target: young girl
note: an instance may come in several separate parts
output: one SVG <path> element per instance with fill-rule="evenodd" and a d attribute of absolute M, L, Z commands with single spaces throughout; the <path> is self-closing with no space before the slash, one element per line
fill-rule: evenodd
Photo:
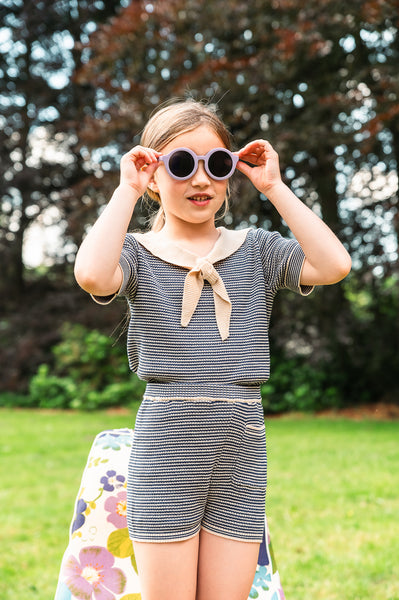
<path fill-rule="evenodd" d="M 258 139 L 232 154 L 227 130 L 211 107 L 189 100 L 168 105 L 154 114 L 144 130 L 141 143 L 122 157 L 120 182 L 109 203 L 85 239 L 77 255 L 75 270 L 77 282 L 100 303 L 107 303 L 117 295 L 126 296 L 131 312 L 127 345 L 130 368 L 147 382 L 146 392 L 137 416 L 128 477 L 128 523 L 137 561 L 143 600 L 246 600 L 253 580 L 264 523 L 266 480 L 265 428 L 259 386 L 269 378 L 268 326 L 274 297 L 278 289 L 287 288 L 307 296 L 315 285 L 332 284 L 344 278 L 350 270 L 350 257 L 331 230 L 287 188 L 281 179 L 277 154 L 268 141 Z M 233 231 L 215 225 L 215 216 L 223 208 L 228 192 L 228 179 L 237 168 L 270 200 L 297 239 L 283 239 L 278 233 L 252 229 Z M 151 232 L 126 234 L 136 202 L 146 192 L 161 205 Z"/>

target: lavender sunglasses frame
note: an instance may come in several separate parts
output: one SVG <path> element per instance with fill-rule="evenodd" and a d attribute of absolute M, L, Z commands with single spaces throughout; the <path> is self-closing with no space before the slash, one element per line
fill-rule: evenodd
<path fill-rule="evenodd" d="M 167 154 L 159 157 L 159 161 L 164 162 L 167 171 L 170 176 L 176 180 L 183 181 L 191 178 L 198 168 L 199 160 L 203 160 L 206 173 L 213 179 L 219 181 L 227 179 L 234 173 L 239 157 L 227 149 L 225 148 L 214 148 L 205 155 L 198 155 L 188 148 L 182 147 L 173 150 Z M 173 173 L 170 169 L 169 162 L 175 153 L 185 151 L 192 157 L 194 164 L 192 171 L 188 175 L 180 177 Z M 224 176 L 219 177 L 212 173 L 209 167 L 209 161 L 214 153 L 223 151 L 231 158 L 232 163 L 230 171 Z"/>

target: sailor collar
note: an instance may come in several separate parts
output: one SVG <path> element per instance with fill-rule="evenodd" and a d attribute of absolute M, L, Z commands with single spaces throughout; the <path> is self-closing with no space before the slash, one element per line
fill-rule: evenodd
<path fill-rule="evenodd" d="M 208 281 L 213 289 L 213 293 L 216 319 L 220 335 L 223 340 L 228 339 L 232 305 L 222 279 L 213 264 L 227 258 L 236 252 L 243 244 L 250 229 L 244 229 L 235 231 L 220 227 L 218 227 L 219 236 L 210 252 L 205 256 L 201 257 L 185 249 L 181 248 L 173 242 L 163 240 L 158 233 L 150 231 L 146 233 L 133 233 L 134 238 L 147 250 L 153 255 L 168 263 L 188 269 L 184 284 L 181 318 L 181 326 L 187 327 L 196 308 L 204 285 L 204 281 Z"/>

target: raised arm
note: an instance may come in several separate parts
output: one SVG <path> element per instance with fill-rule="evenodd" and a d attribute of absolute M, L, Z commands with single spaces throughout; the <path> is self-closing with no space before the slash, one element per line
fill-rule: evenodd
<path fill-rule="evenodd" d="M 347 251 L 329 227 L 309 208 L 282 182 L 279 165 L 278 155 L 269 142 L 262 140 L 257 140 L 248 144 L 238 152 L 240 159 L 236 167 L 246 175 L 260 192 L 264 193 L 277 210 L 288 226 L 301 246 L 306 258 L 302 270 L 300 284 L 305 285 L 322 285 L 335 283 L 343 279 L 349 272 L 351 268 L 351 259 Z M 250 163 L 253 167 L 245 163 Z"/>
<path fill-rule="evenodd" d="M 119 266 L 119 262 L 124 240 L 137 200 L 144 193 L 153 174 L 158 166 L 158 160 L 159 153 L 147 148 L 137 146 L 121 158 L 121 170 L 120 183 L 114 192 L 112 198 L 88 233 L 79 249 L 76 258 L 74 271 L 77 282 L 86 291 L 95 295 L 106 296 L 115 293 L 120 288 L 122 281 L 122 273 Z"/>

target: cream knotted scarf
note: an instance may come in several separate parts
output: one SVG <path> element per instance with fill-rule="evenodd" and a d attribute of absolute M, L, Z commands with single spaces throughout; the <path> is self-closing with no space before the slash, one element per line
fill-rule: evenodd
<path fill-rule="evenodd" d="M 249 229 L 234 231 L 219 227 L 219 237 L 210 253 L 204 257 L 200 257 L 182 248 L 171 242 L 166 242 L 162 240 L 159 234 L 151 232 L 144 234 L 133 234 L 137 241 L 154 255 L 169 263 L 189 269 L 188 273 L 185 279 L 182 302 L 181 325 L 187 327 L 197 307 L 205 281 L 211 285 L 213 292 L 216 320 L 222 340 L 228 339 L 232 305 L 223 281 L 213 264 L 231 255 L 243 244 Z"/>

